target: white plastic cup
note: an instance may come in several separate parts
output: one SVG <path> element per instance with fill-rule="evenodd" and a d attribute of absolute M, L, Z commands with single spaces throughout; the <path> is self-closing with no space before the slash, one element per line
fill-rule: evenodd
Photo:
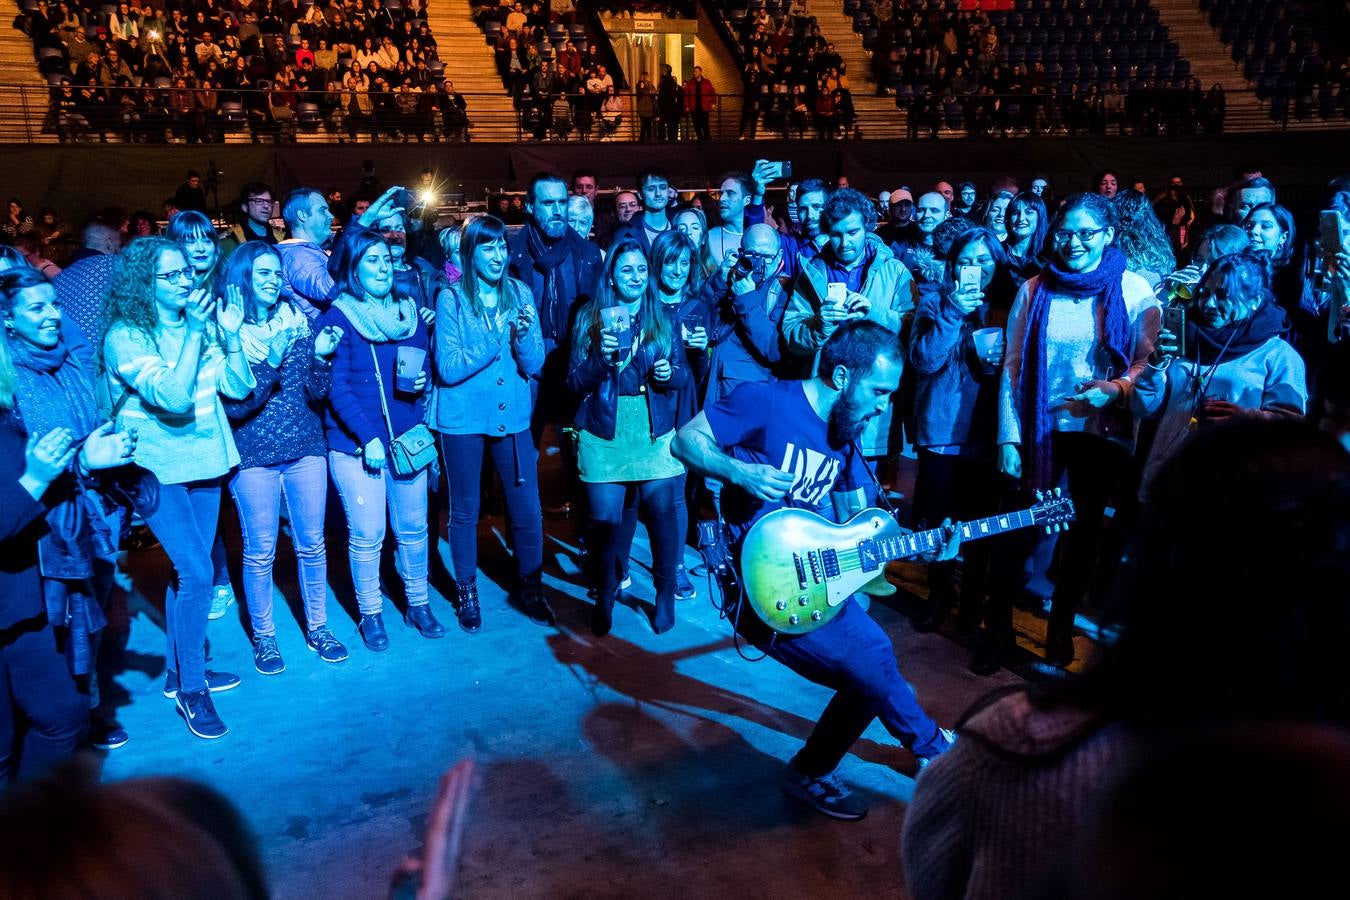
<path fill-rule="evenodd" d="M 1002 357 L 1004 350 L 1004 332 L 1002 328 L 994 327 L 980 328 L 972 332 L 972 338 L 977 355 L 984 360 L 998 361 Z"/>

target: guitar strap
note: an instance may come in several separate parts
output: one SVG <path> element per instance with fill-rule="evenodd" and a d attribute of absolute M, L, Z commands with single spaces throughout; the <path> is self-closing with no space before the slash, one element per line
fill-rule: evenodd
<path fill-rule="evenodd" d="M 853 451 L 858 459 L 863 460 L 863 466 L 871 479 L 876 490 L 877 502 L 898 522 L 899 511 L 890 501 L 887 493 L 872 468 L 867 462 L 855 437 L 851 445 Z"/>

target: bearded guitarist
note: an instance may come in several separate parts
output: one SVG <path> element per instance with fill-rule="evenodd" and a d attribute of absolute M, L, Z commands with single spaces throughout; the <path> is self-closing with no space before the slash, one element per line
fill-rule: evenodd
<path fill-rule="evenodd" d="M 856 439 L 868 421 L 884 412 L 901 379 L 903 351 L 895 334 L 874 322 L 859 320 L 838 325 L 820 350 L 817 375 L 809 380 L 744 384 L 705 409 L 679 431 L 671 451 L 692 470 L 725 483 L 721 503 L 738 565 L 741 540 L 757 518 L 785 506 L 803 508 L 841 522 L 870 505 L 875 484 L 856 448 Z M 835 773 L 847 753 L 876 717 L 916 758 L 920 768 L 949 748 L 955 735 L 939 726 L 921 709 L 911 688 L 900 674 L 890 638 L 852 598 L 823 626 L 801 635 L 774 634 L 750 609 L 736 609 L 737 598 L 728 597 L 728 614 L 743 638 L 803 677 L 836 691 L 803 747 L 788 764 L 781 779 L 784 792 L 829 816 L 846 820 L 862 819 L 867 807 Z M 938 558 L 955 557 L 960 538 L 953 527 Z"/>

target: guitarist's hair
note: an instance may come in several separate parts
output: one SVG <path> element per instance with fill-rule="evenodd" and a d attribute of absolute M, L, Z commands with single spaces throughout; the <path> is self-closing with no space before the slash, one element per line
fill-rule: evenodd
<path fill-rule="evenodd" d="M 864 376 L 871 371 L 879 357 L 885 356 L 898 361 L 904 359 L 898 336 L 878 323 L 863 319 L 845 323 L 837 328 L 822 346 L 819 357 L 818 372 L 821 377 L 826 377 L 838 366 L 843 365 L 852 376 L 859 377 Z"/>

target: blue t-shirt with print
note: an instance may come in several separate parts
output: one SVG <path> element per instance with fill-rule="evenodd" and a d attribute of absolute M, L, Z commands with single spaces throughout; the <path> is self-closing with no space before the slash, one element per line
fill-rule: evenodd
<path fill-rule="evenodd" d="M 829 446 L 827 424 L 813 409 L 799 380 L 767 383 L 743 383 L 725 397 L 705 407 L 704 413 L 718 445 L 733 458 L 746 462 L 769 465 L 795 476 L 787 501 L 764 501 L 750 495 L 736 485 L 725 485 L 722 496 L 723 515 L 737 545 L 756 519 L 783 506 L 807 509 L 835 521 L 830 493 L 865 488 L 871 483 L 865 462 L 851 447 L 839 450 Z"/>

